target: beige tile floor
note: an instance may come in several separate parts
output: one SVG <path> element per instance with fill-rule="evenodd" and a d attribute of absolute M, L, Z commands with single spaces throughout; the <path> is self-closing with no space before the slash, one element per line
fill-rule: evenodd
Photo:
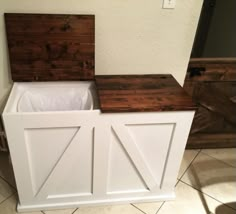
<path fill-rule="evenodd" d="M 96 207 L 84 207 L 73 209 L 32 212 L 28 214 L 127 214 L 203 214 L 207 213 L 224 214 L 236 214 L 236 149 L 208 149 L 204 150 L 186 150 L 184 156 L 178 176 L 178 179 L 176 185 L 176 200 L 166 202 L 144 203 Z M 7 155 L 4 153 L 0 153 L 0 214 L 12 214 L 16 213 L 16 209 L 17 195 L 13 175 Z"/>

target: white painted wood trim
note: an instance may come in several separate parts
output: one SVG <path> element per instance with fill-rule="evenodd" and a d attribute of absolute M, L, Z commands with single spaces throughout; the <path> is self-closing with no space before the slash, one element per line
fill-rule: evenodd
<path fill-rule="evenodd" d="M 59 203 L 42 204 L 28 205 L 24 205 L 18 204 L 17 207 L 17 211 L 20 212 L 27 212 L 32 211 L 30 212 L 41 210 L 49 210 L 66 209 L 78 207 L 87 206 L 92 206 L 113 205 L 126 204 L 135 203 L 139 203 L 144 201 L 147 202 L 154 202 L 169 201 L 173 200 L 177 197 L 176 196 L 174 192 L 170 192 L 166 194 L 159 194 L 155 196 L 151 196 L 147 197 L 148 196 L 142 197 L 125 197 L 114 199 L 95 200 L 93 201 L 87 200 L 89 201 L 83 201 Z"/>
<path fill-rule="evenodd" d="M 95 131 L 94 146 L 94 150 L 93 171 L 93 195 L 96 197 L 103 197 L 107 192 L 107 182 L 108 176 L 109 158 L 109 154 L 111 139 L 111 126 L 108 124 L 103 124 L 103 125 L 96 127 Z"/>
<path fill-rule="evenodd" d="M 137 146 L 135 142 L 130 135 L 128 131 L 124 125 L 117 124 L 113 124 L 112 127 L 114 131 L 114 132 L 120 140 L 120 141 L 128 154 L 133 163 L 149 190 L 151 190 L 157 185 L 156 181 L 143 156 L 142 153 Z"/>

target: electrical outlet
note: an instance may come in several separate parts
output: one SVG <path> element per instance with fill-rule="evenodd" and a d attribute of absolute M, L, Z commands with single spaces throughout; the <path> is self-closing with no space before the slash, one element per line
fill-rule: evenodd
<path fill-rule="evenodd" d="M 163 8 L 166 9 L 174 9 L 176 4 L 176 0 L 163 0 Z"/>

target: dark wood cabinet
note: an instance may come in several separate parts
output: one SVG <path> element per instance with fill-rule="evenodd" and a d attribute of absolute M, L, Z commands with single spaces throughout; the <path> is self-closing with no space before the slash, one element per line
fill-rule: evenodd
<path fill-rule="evenodd" d="M 184 85 L 185 90 L 193 99 L 198 105 L 198 109 L 195 115 L 187 145 L 187 148 L 213 148 L 232 147 L 236 147 L 236 58 L 192 58 L 190 61 Z"/>

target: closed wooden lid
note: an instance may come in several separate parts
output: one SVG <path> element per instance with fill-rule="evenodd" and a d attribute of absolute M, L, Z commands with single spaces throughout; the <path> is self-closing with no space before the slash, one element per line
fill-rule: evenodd
<path fill-rule="evenodd" d="M 193 111 L 197 109 L 196 105 L 191 98 L 183 89 L 173 77 L 172 75 L 164 74 L 157 75 L 101 75 L 95 76 L 96 84 L 100 106 L 100 108 L 103 113 L 108 112 L 112 113 L 125 112 L 143 112 L 166 111 Z"/>
<path fill-rule="evenodd" d="M 95 21 L 94 15 L 68 15 L 46 14 L 19 14 L 7 13 L 5 15 L 5 19 L 11 70 L 13 81 L 50 81 L 73 80 L 89 80 L 94 79 L 94 65 Z"/>

